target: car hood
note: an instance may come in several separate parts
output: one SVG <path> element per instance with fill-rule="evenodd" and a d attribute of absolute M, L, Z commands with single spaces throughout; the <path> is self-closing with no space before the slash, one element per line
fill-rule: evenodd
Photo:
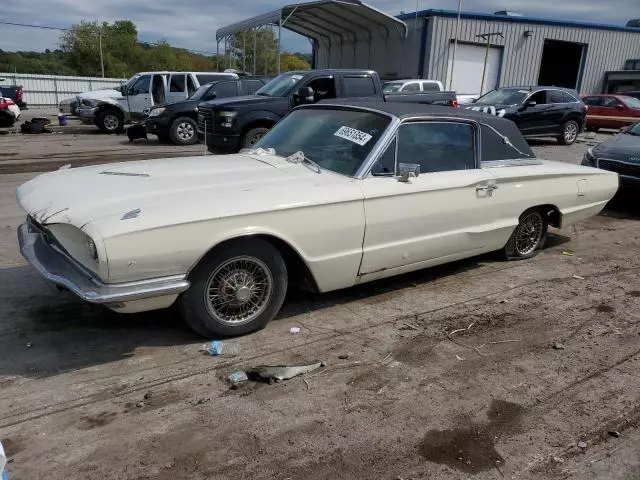
<path fill-rule="evenodd" d="M 104 89 L 102 90 L 98 90 L 80 93 L 78 97 L 82 99 L 96 99 L 100 100 L 105 99 L 115 99 L 122 98 L 122 94 L 120 91 L 112 89 Z"/>
<path fill-rule="evenodd" d="M 610 157 L 614 159 L 631 160 L 635 159 L 640 164 L 640 136 L 621 133 L 595 147 L 593 152 L 600 157 Z"/>
<path fill-rule="evenodd" d="M 202 103 L 198 106 L 206 108 L 216 109 L 232 107 L 240 107 L 244 105 L 251 105 L 270 104 L 282 102 L 286 99 L 283 97 L 270 97 L 264 96 L 253 95 L 249 96 L 241 96 L 223 99 L 213 100 Z"/>
<path fill-rule="evenodd" d="M 40 175 L 17 188 L 18 203 L 33 219 L 42 224 L 68 223 L 80 228 L 92 224 L 105 237 L 132 231 L 231 216 L 361 199 L 363 194 L 350 178 L 324 171 L 319 174 L 305 165 L 292 163 L 281 157 L 266 154 L 260 155 L 239 154 L 235 155 L 172 158 L 64 169 Z"/>

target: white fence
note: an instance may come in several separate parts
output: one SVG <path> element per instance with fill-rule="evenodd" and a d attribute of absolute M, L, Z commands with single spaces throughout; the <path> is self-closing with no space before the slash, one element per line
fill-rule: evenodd
<path fill-rule="evenodd" d="M 46 75 L 28 74 L 6 73 L 0 72 L 0 85 L 23 85 L 24 99 L 28 106 L 57 106 L 60 101 L 73 96 L 79 93 L 89 91 L 115 87 L 122 83 L 124 79 Z"/>

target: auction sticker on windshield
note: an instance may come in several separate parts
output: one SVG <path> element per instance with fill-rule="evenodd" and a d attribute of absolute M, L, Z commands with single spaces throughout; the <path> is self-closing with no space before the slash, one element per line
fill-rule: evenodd
<path fill-rule="evenodd" d="M 343 126 L 334 133 L 335 136 L 348 140 L 361 146 L 366 145 L 372 138 L 372 136 L 366 133 L 350 127 Z"/>

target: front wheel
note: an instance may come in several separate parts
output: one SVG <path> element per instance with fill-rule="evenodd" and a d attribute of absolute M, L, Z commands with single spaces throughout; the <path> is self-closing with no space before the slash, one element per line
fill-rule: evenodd
<path fill-rule="evenodd" d="M 170 135 L 173 142 L 178 145 L 191 145 L 198 142 L 197 124 L 194 119 L 187 117 L 180 117 L 173 121 L 170 131 Z"/>
<path fill-rule="evenodd" d="M 109 108 L 101 111 L 96 114 L 95 123 L 103 133 L 121 133 L 124 129 L 124 115 L 118 110 Z"/>
<path fill-rule="evenodd" d="M 256 238 L 237 241 L 214 251 L 205 257 L 189 276 L 191 287 L 181 296 L 180 303 L 182 313 L 187 323 L 200 335 L 210 338 L 222 336 L 234 336 L 246 334 L 262 328 L 277 315 L 284 301 L 288 283 L 286 266 L 278 250 L 268 242 Z"/>
<path fill-rule="evenodd" d="M 546 239 L 548 224 L 546 217 L 540 210 L 535 209 L 531 209 L 526 211 L 520 216 L 518 224 L 504 248 L 504 253 L 508 260 L 519 260 L 531 258 L 536 255 L 543 246 Z"/>
<path fill-rule="evenodd" d="M 562 134 L 558 138 L 559 143 L 562 145 L 569 145 L 573 144 L 576 140 L 578 136 L 580 129 L 578 123 L 574 120 L 568 120 L 563 127 Z"/>
<path fill-rule="evenodd" d="M 258 127 L 250 130 L 243 136 L 242 143 L 242 148 L 253 148 L 258 141 L 262 139 L 269 129 L 265 127 Z"/>

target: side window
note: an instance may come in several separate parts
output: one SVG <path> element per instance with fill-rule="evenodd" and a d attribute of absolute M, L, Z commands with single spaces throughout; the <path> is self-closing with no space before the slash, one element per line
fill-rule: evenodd
<path fill-rule="evenodd" d="M 402 90 L 402 92 L 408 93 L 413 92 L 419 92 L 420 90 L 420 85 L 416 82 L 406 84 Z"/>
<path fill-rule="evenodd" d="M 213 90 L 215 92 L 216 98 L 221 98 L 237 96 L 238 94 L 238 88 L 237 81 L 226 81 L 218 83 L 214 85 Z"/>
<path fill-rule="evenodd" d="M 307 86 L 313 89 L 314 93 L 314 101 L 317 102 L 321 100 L 327 99 L 331 99 L 336 98 L 335 78 L 331 77 L 325 77 L 321 78 L 317 78 L 311 81 Z"/>
<path fill-rule="evenodd" d="M 374 164 L 371 169 L 371 174 L 374 176 L 393 176 L 395 173 L 396 148 L 397 142 L 397 138 L 394 138 L 385 151 L 380 157 Z"/>
<path fill-rule="evenodd" d="M 562 91 L 556 90 L 549 90 L 548 93 L 549 103 L 557 104 L 560 103 L 566 103 L 565 98 Z"/>
<path fill-rule="evenodd" d="M 585 97 L 583 102 L 587 105 L 592 106 L 601 106 L 602 104 L 602 97 Z"/>
<path fill-rule="evenodd" d="M 144 75 L 139 78 L 131 88 L 130 91 L 132 95 L 144 94 L 148 94 L 149 92 L 151 76 L 149 75 Z"/>
<path fill-rule="evenodd" d="M 187 92 L 189 97 L 193 95 L 197 89 L 197 87 L 192 75 L 188 74 L 190 75 L 187 75 Z"/>
<path fill-rule="evenodd" d="M 535 103 L 538 105 L 540 105 L 548 103 L 547 100 L 547 92 L 543 90 L 538 92 L 537 92 L 530 96 L 528 100 L 529 101 L 537 102 Z"/>
<path fill-rule="evenodd" d="M 573 95 L 565 91 L 566 92 L 562 92 L 564 101 L 564 103 L 572 103 L 579 102 L 578 98 L 577 98 Z"/>
<path fill-rule="evenodd" d="M 420 173 L 427 173 L 447 171 L 466 170 L 476 168 L 474 142 L 474 130 L 470 124 L 453 122 L 420 122 L 400 125 L 398 136 L 398 150 L 397 159 L 398 163 L 411 163 L 420 164 Z"/>
<path fill-rule="evenodd" d="M 375 87 L 372 77 L 344 77 L 343 81 L 344 85 L 344 97 L 369 97 L 375 95 Z"/>
<path fill-rule="evenodd" d="M 185 74 L 172 74 L 170 81 L 170 92 L 175 93 L 181 93 L 185 91 Z"/>
<path fill-rule="evenodd" d="M 196 74 L 196 78 L 201 86 L 208 83 L 215 81 L 231 79 L 237 78 L 232 74 Z"/>
<path fill-rule="evenodd" d="M 606 97 L 608 98 L 604 98 L 603 106 L 609 108 L 616 108 L 619 103 L 619 101 L 614 97 Z"/>
<path fill-rule="evenodd" d="M 423 91 L 428 92 L 439 92 L 440 90 L 439 86 L 437 83 L 431 82 L 422 82 L 423 87 Z"/>
<path fill-rule="evenodd" d="M 241 80 L 241 82 L 243 89 L 243 94 L 246 95 L 254 95 L 263 85 L 262 81 L 256 80 Z"/>

